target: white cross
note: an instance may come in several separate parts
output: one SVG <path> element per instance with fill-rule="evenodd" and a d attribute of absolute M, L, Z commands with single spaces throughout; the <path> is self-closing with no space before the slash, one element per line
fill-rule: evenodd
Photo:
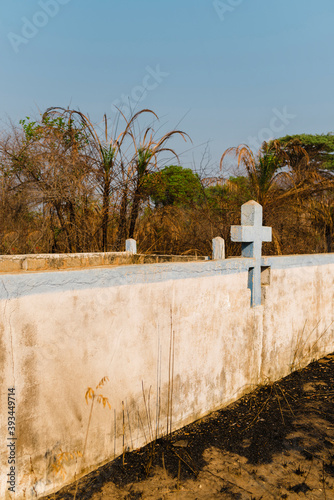
<path fill-rule="evenodd" d="M 272 239 L 272 231 L 271 227 L 262 226 L 262 206 L 253 200 L 242 205 L 241 210 L 241 226 L 231 226 L 231 240 L 235 242 L 242 242 L 242 257 L 250 257 L 255 259 L 255 264 L 254 268 L 250 268 L 249 285 L 251 289 L 251 302 L 252 306 L 261 305 L 261 270 L 262 242 L 270 242 Z"/>

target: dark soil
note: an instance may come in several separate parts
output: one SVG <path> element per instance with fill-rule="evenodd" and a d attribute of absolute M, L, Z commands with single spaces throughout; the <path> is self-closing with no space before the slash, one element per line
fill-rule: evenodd
<path fill-rule="evenodd" d="M 181 429 L 167 438 L 162 439 L 141 449 L 125 455 L 125 466 L 121 457 L 79 480 L 77 498 L 81 500 L 118 499 L 231 499 L 288 499 L 293 498 L 334 499 L 334 407 L 332 398 L 334 394 L 334 353 L 273 384 L 261 387 L 233 404 Z M 46 498 L 60 500 L 72 500 L 75 487 L 72 485 Z"/>

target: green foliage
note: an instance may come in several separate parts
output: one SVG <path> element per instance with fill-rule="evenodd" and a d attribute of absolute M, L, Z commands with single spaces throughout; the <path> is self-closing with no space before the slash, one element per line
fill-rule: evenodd
<path fill-rule="evenodd" d="M 107 145 L 109 146 L 103 145 L 104 146 L 101 145 L 100 149 L 102 161 L 103 168 L 107 175 L 111 172 L 113 168 L 116 150 L 112 145 Z"/>
<path fill-rule="evenodd" d="M 247 177 L 243 176 L 239 176 L 235 177 L 231 176 L 228 180 L 229 184 L 236 188 L 237 191 L 238 189 L 238 192 L 244 191 L 248 197 L 249 195 L 250 197 L 249 186 L 249 181 Z M 231 189 L 228 190 L 231 191 Z"/>
<path fill-rule="evenodd" d="M 139 146 L 137 153 L 136 164 L 137 162 L 137 170 L 139 178 L 139 180 L 148 173 L 148 168 L 153 156 L 153 152 L 150 148 L 140 147 Z"/>
<path fill-rule="evenodd" d="M 19 122 L 23 129 L 25 134 L 25 138 L 27 142 L 34 141 L 38 141 L 42 139 L 48 131 L 52 131 L 61 135 L 63 142 L 68 145 L 75 143 L 83 145 L 88 142 L 83 132 L 83 127 L 79 128 L 75 127 L 74 119 L 66 120 L 61 116 L 57 116 L 53 118 L 45 114 L 41 117 L 41 122 L 31 121 L 30 117 L 26 117 L 25 119 L 21 119 Z"/>
<path fill-rule="evenodd" d="M 251 199 L 249 179 L 243 176 L 239 176 L 235 177 L 231 176 L 226 180 L 224 185 L 220 185 L 210 186 L 205 189 L 205 195 L 209 208 L 215 211 L 228 207 L 230 209 L 235 204 L 239 205 Z"/>
<path fill-rule="evenodd" d="M 201 202 L 204 198 L 204 193 L 199 176 L 190 169 L 172 165 L 164 168 L 163 170 L 149 175 L 145 185 L 146 194 L 150 196 L 157 207 L 162 206 L 192 206 Z"/>
<path fill-rule="evenodd" d="M 282 165 L 281 161 L 277 154 L 271 152 L 263 151 L 263 154 L 259 156 L 258 162 L 255 166 L 255 171 L 256 169 L 258 180 L 259 178 L 259 183 L 264 185 L 268 183 L 271 179 L 275 173 Z"/>
<path fill-rule="evenodd" d="M 310 164 L 318 168 L 330 170 L 334 170 L 334 133 L 328 133 L 326 134 L 299 134 L 280 138 L 279 140 L 284 146 L 292 142 L 299 143 L 301 147 L 303 147 L 310 157 Z"/>
<path fill-rule="evenodd" d="M 19 121 L 20 125 L 22 125 L 25 135 L 27 141 L 34 139 L 38 139 L 42 137 L 42 135 L 39 130 L 40 126 L 41 125 L 34 121 L 30 121 L 30 117 L 26 117 L 26 118 Z"/>

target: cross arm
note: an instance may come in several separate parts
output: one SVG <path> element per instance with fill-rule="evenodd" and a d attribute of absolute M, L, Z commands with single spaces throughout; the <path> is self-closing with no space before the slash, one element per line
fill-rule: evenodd
<path fill-rule="evenodd" d="M 272 241 L 272 228 L 264 226 L 258 228 L 255 226 L 247 226 L 243 225 L 241 226 L 231 226 L 231 240 L 234 242 L 241 242 L 246 243 L 253 242 L 257 240 L 268 242 Z"/>
<path fill-rule="evenodd" d="M 256 233 L 254 229 L 254 226 L 248 226 L 242 225 L 244 226 L 231 226 L 231 240 L 234 242 L 253 242 L 255 238 Z"/>
<path fill-rule="evenodd" d="M 272 229 L 271 227 L 263 226 L 262 229 L 262 241 L 265 242 L 271 242 L 272 240 Z"/>

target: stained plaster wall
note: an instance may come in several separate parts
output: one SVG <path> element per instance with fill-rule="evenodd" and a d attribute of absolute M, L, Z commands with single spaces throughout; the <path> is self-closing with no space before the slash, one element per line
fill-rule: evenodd
<path fill-rule="evenodd" d="M 137 448 L 170 429 L 177 429 L 220 407 L 228 404 L 261 383 L 277 379 L 334 349 L 333 309 L 334 255 L 264 258 L 263 281 L 263 305 L 251 309 L 248 285 L 248 268 L 255 264 L 253 259 L 229 259 L 221 261 L 133 266 L 56 272 L 1 274 L 0 287 L 1 348 L 0 353 L 1 400 L 0 441 L 7 443 L 7 387 L 16 387 L 16 407 L 17 499 L 44 495 L 71 481 L 80 466 L 85 474 L 123 452 L 123 433 L 125 449 Z M 82 464 L 74 460 L 65 465 L 66 476 L 55 475 L 52 466 L 62 452 L 82 451 L 91 407 L 85 403 L 86 389 L 97 385 L 105 375 L 110 379 L 98 392 L 109 399 L 111 409 L 95 402 L 88 434 L 87 450 Z M 8 449 L 1 446 L 1 498 L 9 498 L 6 483 Z"/>
<path fill-rule="evenodd" d="M 321 255 L 304 255 L 277 257 L 262 257 L 262 266 L 270 266 L 270 284 L 262 287 L 264 308 L 263 321 L 263 335 L 261 379 L 276 380 L 285 376 L 292 371 L 305 366 L 310 362 L 334 350 L 334 254 L 325 254 Z"/>

